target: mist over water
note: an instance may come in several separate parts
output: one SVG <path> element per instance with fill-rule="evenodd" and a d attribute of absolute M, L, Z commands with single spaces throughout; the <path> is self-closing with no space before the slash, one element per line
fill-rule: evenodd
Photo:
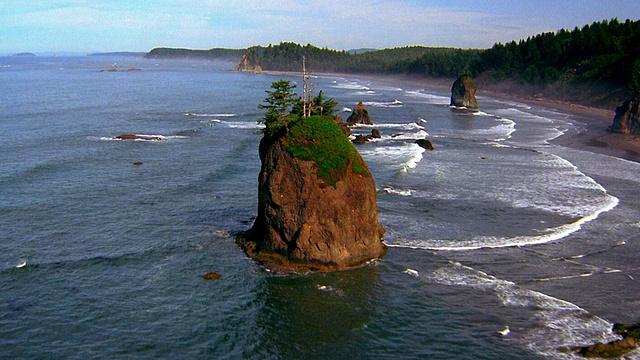
<path fill-rule="evenodd" d="M 230 64 L 141 60 L 129 58 L 1 58 L 0 186 L 0 358 L 81 357 L 302 358 L 572 358 L 555 349 L 613 339 L 609 331 L 613 321 L 632 322 L 640 318 L 638 252 L 639 211 L 637 163 L 554 145 L 550 141 L 569 129 L 580 130 L 580 120 L 553 110 L 481 97 L 479 113 L 450 109 L 447 93 L 366 79 L 320 76 L 313 82 L 344 109 L 363 101 L 376 125 L 353 128 L 357 135 L 380 129 L 383 138 L 357 146 L 377 181 L 379 214 L 390 253 L 371 267 L 337 274 L 278 277 L 262 271 L 235 246 L 233 234 L 251 227 L 257 206 L 258 147 L 261 111 L 257 107 L 278 75 L 229 73 Z M 100 72 L 116 62 L 124 69 L 135 66 L 142 71 Z M 427 137 L 436 148 L 428 152 L 413 142 Z M 212 283 L 199 277 L 212 270 L 223 276 Z M 144 135 L 137 141 L 116 140 L 119 134 Z M 300 78 L 283 76 L 300 85 Z M 509 336 L 497 334 L 508 326 Z"/>

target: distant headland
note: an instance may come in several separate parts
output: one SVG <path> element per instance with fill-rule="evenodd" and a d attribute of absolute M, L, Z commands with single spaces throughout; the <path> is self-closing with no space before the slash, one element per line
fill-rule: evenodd
<path fill-rule="evenodd" d="M 640 72 L 640 53 L 637 49 L 637 41 L 640 37 L 640 21 L 611 19 L 599 21 L 569 30 L 565 29 L 530 36 L 526 39 L 514 40 L 508 43 L 497 43 L 489 49 L 465 49 L 441 47 L 409 46 L 378 50 L 354 51 L 341 51 L 289 42 L 266 46 L 256 46 L 245 49 L 227 49 L 215 48 L 207 50 L 156 48 L 146 54 L 144 58 L 163 59 L 190 59 L 231 61 L 241 65 L 238 69 L 259 69 L 263 71 L 298 71 L 303 55 L 308 61 L 308 65 L 315 73 L 333 73 L 407 76 L 434 79 L 440 78 L 455 79 L 464 74 L 471 75 L 479 88 L 498 91 L 506 87 L 515 95 L 532 99 L 551 99 L 605 109 L 613 109 L 632 96 L 631 84 Z"/>

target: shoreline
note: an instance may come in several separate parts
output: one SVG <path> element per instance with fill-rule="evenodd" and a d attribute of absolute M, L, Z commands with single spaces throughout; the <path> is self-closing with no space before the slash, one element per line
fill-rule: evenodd
<path fill-rule="evenodd" d="M 607 129 L 613 122 L 615 114 L 615 109 L 606 109 L 581 105 L 551 98 L 545 98 L 529 93 L 524 89 L 519 92 L 514 90 L 512 85 L 490 84 L 479 81 L 477 83 L 480 111 L 482 107 L 482 97 L 519 102 L 534 107 L 541 107 L 571 116 L 573 120 L 583 125 L 583 129 L 579 131 L 568 131 L 559 137 L 550 141 L 550 143 L 572 148 L 611 156 L 634 162 L 640 163 L 640 135 L 608 133 Z M 337 73 L 315 73 L 314 76 L 357 78 L 382 82 L 402 87 L 409 87 L 431 89 L 449 92 L 455 79 L 451 78 L 423 78 L 409 75 L 359 74 Z M 263 71 L 262 74 L 275 75 L 302 76 L 296 72 Z"/>
<path fill-rule="evenodd" d="M 571 116 L 574 121 L 584 125 L 580 131 L 567 131 L 561 136 L 550 141 L 553 144 L 606 155 L 640 163 L 640 135 L 611 133 L 606 130 L 612 125 L 615 114 L 615 109 L 605 109 L 576 104 L 570 102 L 548 98 L 537 97 L 532 94 L 507 92 L 509 88 L 501 88 L 499 84 L 480 84 L 477 95 L 482 109 L 482 97 L 519 102 L 534 107 L 540 107 L 562 113 Z M 396 75 L 318 74 L 320 76 L 330 76 L 353 77 L 386 82 L 401 86 L 442 90 L 449 92 L 455 79 L 443 78 L 424 78 Z"/>

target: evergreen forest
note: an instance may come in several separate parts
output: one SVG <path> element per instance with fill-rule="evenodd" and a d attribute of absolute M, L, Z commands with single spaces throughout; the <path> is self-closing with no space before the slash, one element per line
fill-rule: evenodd
<path fill-rule="evenodd" d="M 499 43 L 488 49 L 466 49 L 413 46 L 353 53 L 288 42 L 266 46 L 257 46 L 242 50 L 213 49 L 209 50 L 155 49 L 145 56 L 150 57 L 196 56 L 205 59 L 221 58 L 238 61 L 243 56 L 252 65 L 259 65 L 264 71 L 301 71 L 302 56 L 306 57 L 307 65 L 314 73 L 329 72 L 360 74 L 406 74 L 427 77 L 440 77 L 453 78 L 466 73 L 474 77 L 482 76 L 493 81 L 511 81 L 538 86 L 561 83 L 575 83 L 587 85 L 606 85 L 626 92 L 640 92 L 640 21 L 611 19 L 600 21 L 571 30 L 563 29 L 556 32 L 543 33 L 505 44 Z"/>

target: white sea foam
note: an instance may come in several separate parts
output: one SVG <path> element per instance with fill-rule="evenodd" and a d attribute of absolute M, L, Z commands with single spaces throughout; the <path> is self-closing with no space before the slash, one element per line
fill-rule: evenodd
<path fill-rule="evenodd" d="M 237 116 L 237 114 L 229 113 L 196 113 L 188 112 L 184 114 L 185 116 L 204 117 L 233 117 Z"/>
<path fill-rule="evenodd" d="M 423 130 L 424 127 L 414 122 L 409 123 L 380 123 L 373 125 L 357 124 L 353 127 L 360 128 L 371 128 L 388 129 L 411 130 Z"/>
<path fill-rule="evenodd" d="M 450 97 L 427 93 L 420 91 L 407 91 L 405 92 L 408 96 L 422 100 L 427 103 L 438 105 L 450 105 Z"/>
<path fill-rule="evenodd" d="M 386 135 L 388 134 L 383 134 L 383 136 L 382 140 L 387 140 L 391 139 L 398 140 L 414 140 L 423 139 L 429 136 L 427 132 L 423 130 L 419 130 L 419 131 L 412 133 L 392 134 Z"/>
<path fill-rule="evenodd" d="M 354 93 L 354 95 L 365 96 L 373 96 L 382 95 L 372 90 L 365 90 L 363 91 L 358 91 Z M 365 105 L 367 105 L 367 103 L 362 103 Z"/>
<path fill-rule="evenodd" d="M 396 108 L 401 107 L 404 105 L 401 101 L 396 99 L 396 100 L 389 102 L 363 102 L 363 105 L 368 106 L 376 107 L 389 108 Z"/>
<path fill-rule="evenodd" d="M 419 272 L 418 271 L 413 269 L 408 268 L 404 270 L 403 273 L 406 274 L 410 275 L 416 278 L 420 277 L 419 276 Z"/>
<path fill-rule="evenodd" d="M 406 144 L 395 146 L 385 146 L 368 149 L 361 149 L 360 152 L 365 160 L 374 159 L 378 162 L 382 162 L 392 167 L 398 167 L 401 171 L 405 172 L 416 167 L 418 163 L 422 160 L 425 149 L 414 143 L 404 143 Z"/>
<path fill-rule="evenodd" d="M 332 87 L 340 89 L 355 90 L 363 90 L 367 91 L 371 89 L 370 88 L 356 82 L 350 82 L 344 83 L 336 81 L 335 80 L 332 86 Z"/>
<path fill-rule="evenodd" d="M 385 186 L 384 188 L 383 186 L 383 191 L 387 193 L 392 194 L 403 196 L 411 196 L 412 194 L 412 190 L 410 189 L 403 190 L 394 188 L 390 186 Z"/>
<path fill-rule="evenodd" d="M 511 281 L 499 279 L 491 275 L 456 262 L 451 261 L 449 265 L 438 269 L 424 277 L 439 284 L 468 287 L 480 290 L 493 292 L 504 306 L 527 308 L 535 312 L 531 320 L 535 325 L 524 330 L 511 329 L 510 334 L 517 342 L 521 342 L 532 350 L 541 355 L 558 357 L 562 355 L 557 349 L 562 346 L 571 347 L 576 345 L 612 341 L 619 338 L 610 331 L 612 323 L 591 314 L 574 304 L 539 292 L 524 288 Z"/>
<path fill-rule="evenodd" d="M 222 124 L 226 125 L 230 128 L 241 129 L 252 129 L 257 130 L 265 128 L 265 125 L 257 122 L 252 121 L 246 122 L 233 122 L 223 121 Z"/>
<path fill-rule="evenodd" d="M 474 134 L 482 135 L 486 140 L 499 142 L 511 138 L 512 133 L 516 131 L 516 124 L 514 121 L 507 119 L 499 119 L 499 124 L 487 129 L 480 129 L 474 130 Z"/>
<path fill-rule="evenodd" d="M 476 250 L 482 248 L 493 248 L 534 245 L 557 241 L 570 235 L 580 230 L 583 224 L 595 220 L 601 213 L 612 210 L 618 203 L 618 199 L 609 195 L 609 201 L 601 208 L 597 211 L 581 218 L 574 222 L 553 228 L 546 229 L 542 234 L 529 236 L 525 235 L 507 238 L 505 237 L 496 237 L 480 236 L 469 239 L 461 240 L 399 240 L 395 243 L 389 243 L 388 246 L 393 247 L 404 247 L 418 249 L 424 249 L 446 251 L 455 251 Z"/>

